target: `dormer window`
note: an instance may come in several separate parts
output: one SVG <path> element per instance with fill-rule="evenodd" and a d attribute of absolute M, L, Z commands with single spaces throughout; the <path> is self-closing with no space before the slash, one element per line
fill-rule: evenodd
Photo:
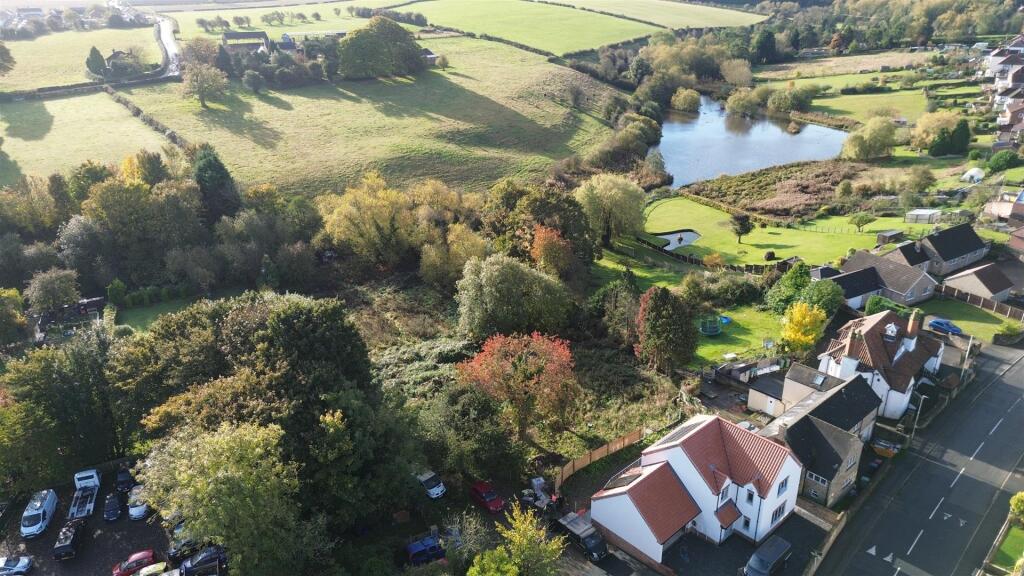
<path fill-rule="evenodd" d="M 889 323 L 885 328 L 885 340 L 890 341 L 895 341 L 899 333 L 899 329 L 895 323 Z"/>

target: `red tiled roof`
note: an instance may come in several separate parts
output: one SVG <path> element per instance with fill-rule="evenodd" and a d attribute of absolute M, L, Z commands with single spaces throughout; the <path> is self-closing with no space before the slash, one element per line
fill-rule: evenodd
<path fill-rule="evenodd" d="M 762 498 L 766 495 L 786 459 L 791 453 L 789 449 L 755 434 L 717 416 L 695 416 L 682 425 L 679 429 L 687 429 L 684 435 L 669 434 L 670 440 L 663 440 L 644 450 L 645 454 L 679 446 L 702 476 L 713 493 L 719 494 L 727 479 L 738 485 L 753 484 Z"/>
<path fill-rule="evenodd" d="M 663 543 L 684 527 L 700 513 L 700 509 L 685 488 L 669 463 L 663 462 L 653 466 L 625 491 L 632 501 L 659 543 Z"/>
<path fill-rule="evenodd" d="M 741 515 L 734 501 L 730 500 L 716 512 L 716 516 L 718 519 L 722 528 L 729 528 Z"/>

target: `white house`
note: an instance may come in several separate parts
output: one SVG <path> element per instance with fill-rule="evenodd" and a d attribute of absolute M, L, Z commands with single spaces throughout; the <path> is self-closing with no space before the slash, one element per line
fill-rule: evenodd
<path fill-rule="evenodd" d="M 882 402 L 879 413 L 883 418 L 900 419 L 906 412 L 916 385 L 921 380 L 937 373 L 941 365 L 944 343 L 920 332 L 916 313 L 907 321 L 890 310 L 850 321 L 840 329 L 838 337 L 831 341 L 825 353 L 819 356 L 819 371 L 843 379 L 859 374 L 865 379 Z"/>
<path fill-rule="evenodd" d="M 748 431 L 717 416 L 701 415 L 689 419 L 643 452 L 640 460 L 615 476 L 592 499 L 591 518 L 610 542 L 651 566 L 660 565 L 664 552 L 686 533 L 695 534 L 717 544 L 735 533 L 756 543 L 763 541 L 794 509 L 803 472 L 802 467 L 789 448 Z"/>

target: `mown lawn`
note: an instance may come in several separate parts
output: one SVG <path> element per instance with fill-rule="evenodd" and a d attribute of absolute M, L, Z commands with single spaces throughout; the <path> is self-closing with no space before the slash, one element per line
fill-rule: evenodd
<path fill-rule="evenodd" d="M 142 148 L 157 152 L 168 141 L 135 118 L 122 105 L 115 103 L 105 92 L 66 98 L 3 103 L 0 121 L 0 135 L 5 139 L 0 153 L 0 185 L 12 184 L 25 175 L 47 176 L 55 171 L 64 170 L 90 159 L 102 162 L 116 162 Z"/>
<path fill-rule="evenodd" d="M 956 325 L 962 329 L 965 333 L 985 342 L 991 343 L 993 336 L 1008 319 L 1005 318 L 954 299 L 946 299 L 934 298 L 918 306 L 928 315 L 933 315 L 951 320 Z"/>
<path fill-rule="evenodd" d="M 1024 529 L 1016 525 L 1011 525 L 1004 539 L 1000 544 L 992 563 L 1009 571 L 1012 570 L 1015 564 L 1024 554 Z"/>
<path fill-rule="evenodd" d="M 913 53 L 893 50 L 894 51 L 811 59 L 800 59 L 790 62 L 759 67 L 754 70 L 758 77 L 775 79 L 818 76 L 832 76 L 846 74 L 855 74 L 862 70 L 877 70 L 883 66 L 888 66 L 894 69 L 901 68 L 907 65 L 924 63 L 933 54 L 925 52 Z"/>
<path fill-rule="evenodd" d="M 766 228 L 758 227 L 739 244 L 731 229 L 728 213 L 697 203 L 685 198 L 671 198 L 648 206 L 645 230 L 651 234 L 686 228 L 694 230 L 702 236 L 693 244 L 679 248 L 675 251 L 702 257 L 715 252 L 721 254 L 727 263 L 742 264 L 763 264 L 765 251 L 773 250 L 779 260 L 798 255 L 810 264 L 825 264 L 843 255 L 851 248 L 869 248 L 875 245 L 875 234 L 850 232 L 819 232 L 807 230 L 770 227 Z"/>
<path fill-rule="evenodd" d="M 561 55 L 567 53 L 592 49 L 608 44 L 651 35 L 661 29 L 650 25 L 572 8 L 519 0 L 431 0 L 414 4 L 410 9 L 424 14 L 431 23 L 457 28 L 465 31 L 496 36 Z"/>
<path fill-rule="evenodd" d="M 211 20 L 219 15 L 229 21 L 238 16 L 251 18 L 250 28 L 232 26 L 232 30 L 241 31 L 264 30 L 275 42 L 284 33 L 301 33 L 335 31 L 351 31 L 365 26 L 370 20 L 350 16 L 345 9 L 350 6 L 358 6 L 374 8 L 395 3 L 369 0 L 361 0 L 357 2 L 330 2 L 292 6 L 253 8 L 233 8 L 227 7 L 223 9 L 173 12 L 166 13 L 178 22 L 180 39 L 187 39 L 199 36 L 204 36 L 220 40 L 221 30 L 206 33 L 195 21 L 200 18 Z M 280 10 L 286 14 L 302 12 L 309 19 L 305 22 L 292 18 L 286 18 L 282 25 L 275 24 L 268 26 L 260 20 L 261 15 Z M 314 20 L 312 14 L 317 11 L 321 16 L 321 20 Z M 340 14 L 333 13 L 335 8 L 340 9 Z"/>
<path fill-rule="evenodd" d="M 438 178 L 451 185 L 480 191 L 505 176 L 530 176 L 542 173 L 555 161 L 587 149 L 610 133 L 610 128 L 594 114 L 571 109 L 565 95 L 568 84 L 575 83 L 592 92 L 588 104 L 598 104 L 610 89 L 575 71 L 548 63 L 544 57 L 501 44 L 460 37 L 425 40 L 421 44 L 449 57 L 452 66 L 445 71 L 434 69 L 414 78 L 325 84 L 255 96 L 235 84 L 227 98 L 203 110 L 196 101 L 181 99 L 176 85 L 156 85 L 125 90 L 125 94 L 145 111 L 191 141 L 212 143 L 237 179 L 245 183 L 272 182 L 287 189 L 312 192 L 340 188 L 374 168 L 401 185 L 415 179 Z"/>
<path fill-rule="evenodd" d="M 578 6 L 626 16 L 652 22 L 673 28 L 691 28 L 749 26 L 765 20 L 765 16 L 751 13 L 694 4 L 690 4 L 668 0 L 570 0 L 566 3 Z"/>
<path fill-rule="evenodd" d="M 743 306 L 719 311 L 719 315 L 729 317 L 730 323 L 722 325 L 722 333 L 716 336 L 707 336 L 701 335 L 696 355 L 691 365 L 695 367 L 708 365 L 724 363 L 723 355 L 734 353 L 741 357 L 751 357 L 762 351 L 765 339 L 771 339 L 778 344 L 781 327 L 779 318 L 766 311 L 759 311 L 753 306 Z"/>
<path fill-rule="evenodd" d="M 124 309 L 119 309 L 117 314 L 116 323 L 120 325 L 128 325 L 138 331 L 145 331 L 158 318 L 162 315 L 177 312 L 185 308 L 195 301 L 192 299 L 175 299 L 167 301 L 153 304 L 147 306 L 141 306 Z"/>
<path fill-rule="evenodd" d="M 655 285 L 666 287 L 678 285 L 684 275 L 689 272 L 702 270 L 702 268 L 676 260 L 665 254 L 641 244 L 630 238 L 621 238 L 614 241 L 614 250 L 603 249 L 603 257 L 595 262 L 591 269 L 591 282 L 594 289 L 621 277 L 622 273 L 629 268 L 637 278 L 638 285 L 644 290 Z"/>
<path fill-rule="evenodd" d="M 873 94 L 838 95 L 819 98 L 814 100 L 811 111 L 839 116 L 850 117 L 865 123 L 870 118 L 873 111 L 884 109 L 895 109 L 900 116 L 912 122 L 926 112 L 926 98 L 920 90 L 915 89 Z"/>
<path fill-rule="evenodd" d="M 784 88 L 789 86 L 800 87 L 813 84 L 831 87 L 836 92 L 845 87 L 858 85 L 868 82 L 874 82 L 883 77 L 889 79 L 909 74 L 909 70 L 881 73 L 877 72 L 842 74 L 826 76 L 817 76 L 782 79 L 765 79 L 765 83 L 778 88 Z"/>
<path fill-rule="evenodd" d="M 72 84 L 87 81 L 85 63 L 90 50 L 94 46 L 105 56 L 115 49 L 126 50 L 130 48 L 141 54 L 147 63 L 159 62 L 161 57 L 152 27 L 129 29 L 103 29 L 88 31 L 70 31 L 47 34 L 32 40 L 14 40 L 5 42 L 16 62 L 14 69 L 8 75 L 0 77 L 0 91 L 25 90 L 49 86 Z"/>

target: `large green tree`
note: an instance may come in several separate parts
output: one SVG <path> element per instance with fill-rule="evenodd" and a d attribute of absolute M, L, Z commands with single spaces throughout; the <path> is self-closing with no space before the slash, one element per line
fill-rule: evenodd
<path fill-rule="evenodd" d="M 74 271 L 53 268 L 49 270 L 35 273 L 24 291 L 31 311 L 38 314 L 47 313 L 54 313 L 60 310 L 62 306 L 77 302 L 80 297 L 77 281 L 77 277 Z"/>
<path fill-rule="evenodd" d="M 809 266 L 801 262 L 791 268 L 768 290 L 765 296 L 765 304 L 778 315 L 782 315 L 791 304 L 798 299 L 803 290 L 811 283 Z"/>
<path fill-rule="evenodd" d="M 416 42 L 412 34 L 391 20 L 382 16 L 374 16 L 368 25 L 350 33 L 338 43 L 338 74 L 347 79 L 361 79 L 388 76 L 400 76 L 414 74 L 423 70 L 426 66 L 422 56 L 422 49 Z"/>
<path fill-rule="evenodd" d="M 638 340 L 635 349 L 636 356 L 652 367 L 663 372 L 668 373 L 687 364 L 694 357 L 699 337 L 693 307 L 681 298 L 665 288 L 655 286 L 650 288 L 641 296 L 636 321 Z"/>
<path fill-rule="evenodd" d="M 196 153 L 192 161 L 193 177 L 198 186 L 201 196 L 204 219 L 208 226 L 213 226 L 225 215 L 234 215 L 239 209 L 241 205 L 241 200 L 233 179 L 225 166 L 213 148 L 208 146 L 203 146 Z"/>
<path fill-rule="evenodd" d="M 643 222 L 644 196 L 643 189 L 624 176 L 609 174 L 600 174 L 588 180 L 575 191 L 574 196 L 583 209 L 595 236 L 600 237 L 602 245 L 606 247 L 610 246 L 612 237 L 633 234 L 642 230 Z"/>

